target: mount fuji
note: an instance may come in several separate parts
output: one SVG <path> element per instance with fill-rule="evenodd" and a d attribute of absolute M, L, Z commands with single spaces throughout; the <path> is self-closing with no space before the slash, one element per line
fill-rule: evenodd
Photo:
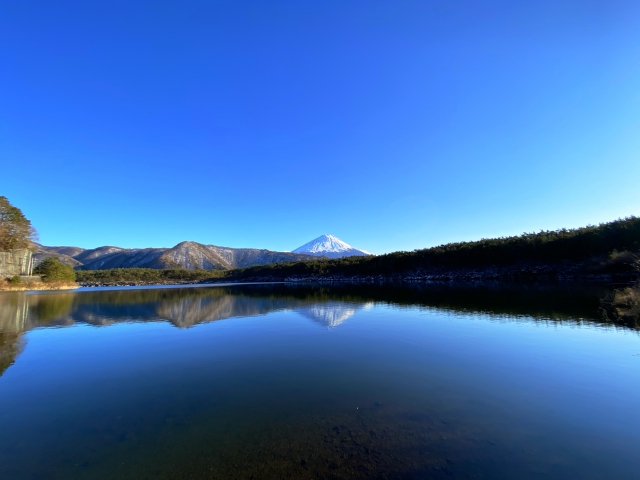
<path fill-rule="evenodd" d="M 294 250 L 291 253 L 311 255 L 320 257 L 339 258 L 349 256 L 367 256 L 372 254 L 363 250 L 356 249 L 333 235 L 325 234 L 313 240 Z"/>

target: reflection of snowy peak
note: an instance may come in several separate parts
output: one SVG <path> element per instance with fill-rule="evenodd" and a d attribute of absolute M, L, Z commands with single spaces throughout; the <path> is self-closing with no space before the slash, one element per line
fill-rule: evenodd
<path fill-rule="evenodd" d="M 325 256 L 331 258 L 338 258 L 348 256 L 362 256 L 371 255 L 370 253 L 363 250 L 356 249 L 334 236 L 325 234 L 292 251 L 292 253 L 303 254 L 318 256 Z"/>
<path fill-rule="evenodd" d="M 316 304 L 310 307 L 296 310 L 299 314 L 327 327 L 336 327 L 354 315 L 363 305 L 359 305 L 347 303 L 337 303 L 332 302 L 324 304 Z"/>

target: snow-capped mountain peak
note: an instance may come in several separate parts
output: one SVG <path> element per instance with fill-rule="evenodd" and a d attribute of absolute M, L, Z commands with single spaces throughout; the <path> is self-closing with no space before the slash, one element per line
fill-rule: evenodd
<path fill-rule="evenodd" d="M 331 258 L 337 258 L 347 256 L 355 256 L 372 255 L 368 252 L 357 249 L 336 237 L 329 234 L 324 234 L 317 238 L 294 250 L 293 253 L 305 254 L 319 256 L 325 256 Z"/>
<path fill-rule="evenodd" d="M 325 234 L 298 248 L 293 252 L 304 251 L 309 253 L 330 252 L 341 252 L 353 249 L 350 245 L 334 236 L 329 234 Z"/>

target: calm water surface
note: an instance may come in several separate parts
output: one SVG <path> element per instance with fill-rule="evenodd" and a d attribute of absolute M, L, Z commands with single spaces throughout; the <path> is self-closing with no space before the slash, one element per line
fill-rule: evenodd
<path fill-rule="evenodd" d="M 640 479 L 640 339 L 635 325 L 603 323 L 598 308 L 607 289 L 595 286 L 470 284 L 436 284 L 419 287 L 324 287 L 271 285 L 102 290 L 68 293 L 0 295 L 0 479 L 177 479 L 186 478 L 251 479 L 420 479 L 425 478 Z"/>

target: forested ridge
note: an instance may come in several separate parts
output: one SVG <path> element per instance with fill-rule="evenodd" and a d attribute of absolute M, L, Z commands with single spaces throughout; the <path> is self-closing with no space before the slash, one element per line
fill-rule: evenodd
<path fill-rule="evenodd" d="M 214 278 L 222 278 L 225 272 L 218 270 L 198 270 L 176 269 L 129 268 L 115 268 L 117 269 L 95 270 L 76 270 L 76 276 L 77 282 L 85 284 L 115 284 L 117 283 L 150 284 L 193 283 Z"/>
<path fill-rule="evenodd" d="M 385 275 L 407 274 L 439 268 L 457 269 L 464 268 L 477 268 L 523 264 L 556 264 L 562 262 L 589 262 L 585 267 L 595 269 L 632 269 L 637 267 L 637 254 L 640 250 L 640 218 L 630 217 L 611 222 L 575 229 L 566 229 L 528 233 L 518 236 L 487 239 L 470 242 L 460 242 L 407 252 L 398 252 L 372 257 L 346 257 L 341 259 L 291 263 L 256 267 L 228 272 L 228 276 L 234 278 L 264 276 Z"/>
<path fill-rule="evenodd" d="M 302 278 L 378 276 L 425 274 L 440 269 L 476 269 L 522 265 L 556 265 L 561 270 L 563 264 L 579 265 L 583 273 L 640 273 L 640 218 L 630 217 L 611 222 L 575 229 L 565 229 L 468 242 L 459 242 L 408 252 L 398 252 L 372 257 L 351 257 L 273 264 L 226 271 L 206 271 L 135 269 L 121 269 L 78 272 L 78 282 L 104 283 L 123 282 L 167 283 L 173 281 L 201 281 L 282 280 L 290 278 Z"/>

